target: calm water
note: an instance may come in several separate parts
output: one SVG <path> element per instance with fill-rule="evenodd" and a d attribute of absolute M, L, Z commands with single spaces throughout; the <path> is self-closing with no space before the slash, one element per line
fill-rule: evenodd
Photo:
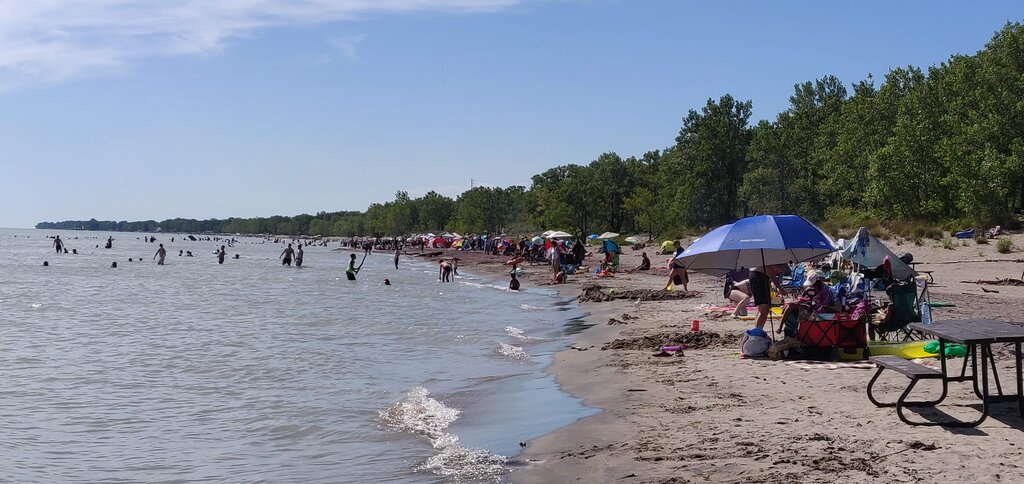
<path fill-rule="evenodd" d="M 180 235 L 157 234 L 168 250 L 167 266 L 154 265 L 155 244 L 143 242 L 141 234 L 19 230 L 0 230 L 0 381 L 0 482 L 113 481 L 418 482 L 495 481 L 508 472 L 505 457 L 517 454 L 519 441 L 537 437 L 590 413 L 542 372 L 553 352 L 565 346 L 568 329 L 581 313 L 554 293 L 537 289 L 513 294 L 486 280 L 466 275 L 453 284 L 437 283 L 436 265 L 406 257 L 397 271 L 389 254 L 370 255 L 357 282 L 346 281 L 343 271 L 349 253 L 322 247 L 307 248 L 303 269 L 279 266 L 281 245 L 243 237 L 220 266 L 212 253 L 221 243 L 183 241 Z M 57 234 L 80 254 L 55 255 L 47 236 Z M 108 235 L 115 236 L 114 249 L 101 248 Z M 178 250 L 192 251 L 195 257 L 178 257 Z M 379 284 L 389 276 L 393 286 Z"/>

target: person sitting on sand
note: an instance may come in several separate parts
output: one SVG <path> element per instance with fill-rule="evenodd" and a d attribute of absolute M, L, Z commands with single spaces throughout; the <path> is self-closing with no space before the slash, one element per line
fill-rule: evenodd
<path fill-rule="evenodd" d="M 642 259 L 641 264 L 634 270 L 641 271 L 645 271 L 649 270 L 651 266 L 651 263 L 645 251 L 641 253 Z"/>
<path fill-rule="evenodd" d="M 520 287 L 520 283 L 514 271 L 511 274 L 511 279 L 509 285 L 509 290 L 515 291 L 519 291 Z"/>

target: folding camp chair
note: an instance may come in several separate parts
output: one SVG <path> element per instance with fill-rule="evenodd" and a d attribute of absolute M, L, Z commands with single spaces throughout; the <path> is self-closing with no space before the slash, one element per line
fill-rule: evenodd
<path fill-rule="evenodd" d="M 876 325 L 872 324 L 869 329 L 872 335 L 877 335 L 880 340 L 893 340 L 906 341 L 923 338 L 923 335 L 915 332 L 906 327 L 911 323 L 921 321 L 921 307 L 928 304 L 927 280 L 922 277 L 915 277 L 903 282 L 891 284 L 886 290 L 891 302 L 887 309 L 887 313 L 882 322 Z"/>
<path fill-rule="evenodd" d="M 790 275 L 783 277 L 783 289 L 790 293 L 799 292 L 801 289 L 806 277 L 806 269 L 804 264 L 797 264 L 795 268 L 792 271 Z"/>

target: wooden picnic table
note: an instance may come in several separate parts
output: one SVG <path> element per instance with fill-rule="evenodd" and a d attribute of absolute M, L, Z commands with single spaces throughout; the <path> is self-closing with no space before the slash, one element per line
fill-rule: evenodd
<path fill-rule="evenodd" d="M 1022 343 L 1024 343 L 1024 326 L 990 319 L 965 319 L 961 320 L 935 321 L 930 324 L 918 323 L 909 323 L 908 328 L 936 337 L 939 341 L 939 352 L 942 376 L 942 397 L 933 404 L 939 404 L 946 396 L 948 383 L 953 382 L 971 381 L 976 395 L 982 400 L 982 414 L 977 420 L 969 422 L 925 422 L 918 425 L 939 425 L 972 427 L 980 424 L 989 416 L 989 402 L 1006 401 L 1016 401 L 1023 418 L 1024 416 L 1024 392 L 1022 392 Z M 1016 395 L 1003 395 L 990 345 L 998 343 L 1010 343 L 1014 345 L 1015 357 Z M 947 343 L 957 343 L 967 346 L 968 352 L 959 376 L 948 374 L 945 347 Z M 998 395 L 990 395 L 988 380 L 989 362 L 995 379 Z M 972 367 L 971 376 L 965 373 L 969 361 Z M 978 362 L 980 356 L 980 373 Z"/>

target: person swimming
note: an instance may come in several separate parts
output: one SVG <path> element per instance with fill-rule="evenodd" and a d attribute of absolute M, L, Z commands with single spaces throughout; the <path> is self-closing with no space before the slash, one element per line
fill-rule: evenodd
<path fill-rule="evenodd" d="M 519 291 L 520 287 L 520 283 L 517 277 L 515 272 L 511 272 L 511 279 L 509 285 L 509 290 L 515 291 Z"/>
<path fill-rule="evenodd" d="M 352 253 L 354 254 L 350 254 L 350 261 L 348 267 L 346 271 L 346 276 L 348 280 L 352 281 L 356 280 L 356 274 L 358 273 L 359 269 L 355 267 L 356 254 Z"/>
<path fill-rule="evenodd" d="M 387 278 L 386 277 L 383 281 L 383 284 L 387 286 L 390 286 L 391 284 L 390 280 Z"/>

